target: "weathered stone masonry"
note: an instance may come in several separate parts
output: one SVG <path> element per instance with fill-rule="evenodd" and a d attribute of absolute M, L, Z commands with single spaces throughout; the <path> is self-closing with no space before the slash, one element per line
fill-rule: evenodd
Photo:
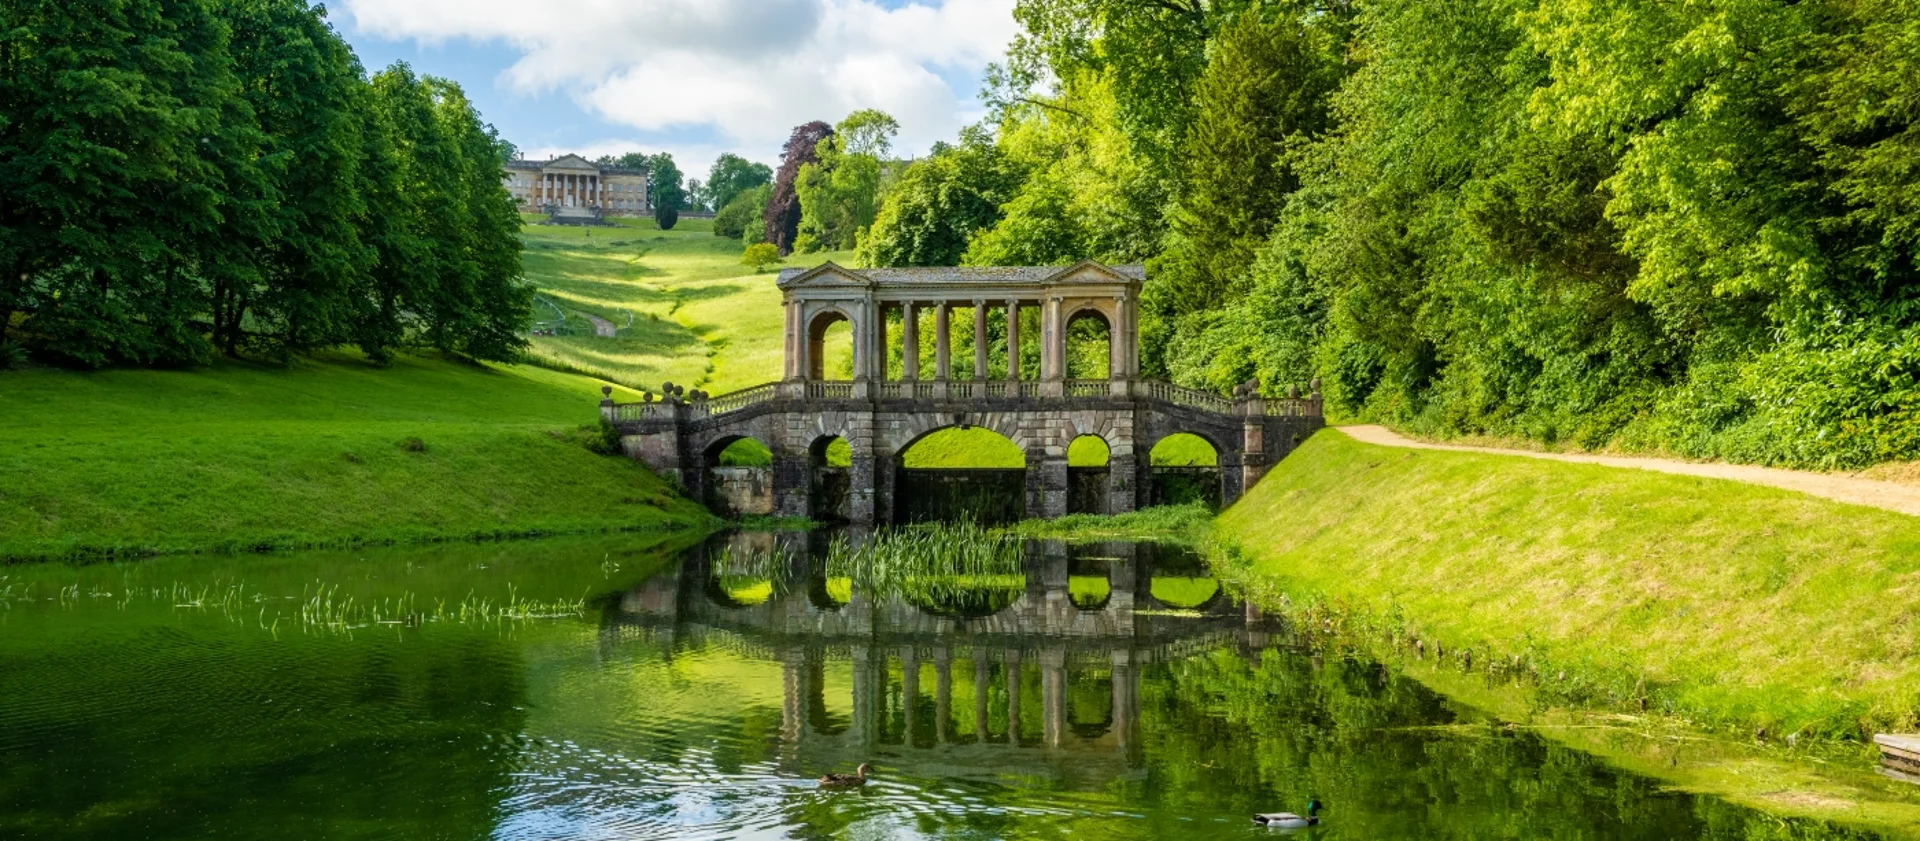
<path fill-rule="evenodd" d="M 1106 509 L 1115 514 L 1148 504 L 1149 452 L 1157 442 L 1176 433 L 1198 434 L 1219 452 L 1222 503 L 1231 504 L 1275 462 L 1322 424 L 1319 396 L 1262 399 L 1252 383 L 1241 387 L 1234 399 L 1137 378 L 1136 294 L 1145 274 L 1137 267 L 1109 267 L 1089 262 L 1063 268 L 848 270 L 830 265 L 781 275 L 787 313 L 786 380 L 716 397 L 669 387 L 662 399 L 626 404 L 602 401 L 602 415 L 620 428 L 628 453 L 681 484 L 697 499 L 706 499 L 711 470 L 727 445 L 750 436 L 773 450 L 772 507 L 779 515 L 814 516 L 822 504 L 811 496 L 827 443 L 837 436 L 851 445 L 849 519 L 861 524 L 893 522 L 900 456 L 920 438 L 942 428 L 980 426 L 1005 436 L 1026 454 L 1026 510 L 1029 516 L 1056 517 L 1068 513 L 1068 445 L 1080 435 L 1098 435 L 1110 450 Z M 915 308 L 973 305 L 976 336 L 985 336 L 986 301 L 1006 301 L 1010 326 L 1024 301 L 1042 308 L 1042 378 L 1018 381 L 1019 331 L 1010 330 L 1006 377 L 990 379 L 985 342 L 977 342 L 971 379 L 952 377 L 942 317 L 937 322 L 935 378 L 919 379 Z M 1087 313 L 1107 321 L 1111 338 L 1108 380 L 1066 380 L 1065 327 L 1070 319 Z M 853 322 L 855 380 L 822 380 L 820 352 L 826 326 L 841 319 Z M 896 380 L 888 378 L 884 312 L 891 306 L 904 311 L 905 369 Z"/>

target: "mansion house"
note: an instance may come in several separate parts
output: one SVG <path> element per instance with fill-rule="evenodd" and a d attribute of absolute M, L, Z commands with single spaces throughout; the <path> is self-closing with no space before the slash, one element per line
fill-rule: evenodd
<path fill-rule="evenodd" d="M 647 190 L 647 170 L 643 168 L 601 166 L 572 153 L 546 161 L 510 160 L 506 166 L 505 186 L 525 212 L 549 212 L 564 216 L 640 216 L 650 212 Z"/>

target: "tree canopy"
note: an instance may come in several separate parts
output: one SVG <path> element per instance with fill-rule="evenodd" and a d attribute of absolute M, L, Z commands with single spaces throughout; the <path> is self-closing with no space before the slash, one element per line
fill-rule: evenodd
<path fill-rule="evenodd" d="M 1118 0 L 1018 0 L 1021 34 L 987 77 L 988 121 L 900 176 L 861 239 L 863 259 L 876 263 L 1061 263 L 1082 258 L 1147 261 L 1150 272 L 1142 329 L 1147 372 L 1222 391 L 1255 375 L 1271 393 L 1321 378 L 1333 412 L 1440 434 L 1480 434 L 1796 465 L 1841 466 L 1920 457 L 1920 74 L 1920 10 L 1897 0 L 1811 0 L 1799 3 L 1593 4 L 1584 0 L 1221 0 L 1143 4 Z"/>
<path fill-rule="evenodd" d="M 517 355 L 530 298 L 520 276 L 517 214 L 501 180 L 509 149 L 478 116 L 457 85 L 396 66 L 370 79 L 318 9 L 298 0 L 132 0 L 102 6 L 25 0 L 0 9 L 0 194 L 0 341 L 51 360 L 80 365 L 195 363 L 214 353 L 264 352 L 279 355 L 355 343 L 376 359 L 413 343 L 478 358 L 507 359 Z"/>

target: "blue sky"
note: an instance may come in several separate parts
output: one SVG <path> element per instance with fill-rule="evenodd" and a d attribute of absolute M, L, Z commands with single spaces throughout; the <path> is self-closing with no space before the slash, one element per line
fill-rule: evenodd
<path fill-rule="evenodd" d="M 625 151 L 670 151 L 688 177 L 702 177 L 716 155 L 726 150 L 773 165 L 792 127 L 813 118 L 834 122 L 859 107 L 877 107 L 894 115 L 903 125 L 895 152 L 915 156 L 979 117 L 979 78 L 987 62 L 998 61 L 1014 31 L 1011 0 L 543 0 L 339 0 L 330 17 L 370 70 L 404 59 L 420 72 L 458 80 L 489 121 L 531 158 L 576 151 L 590 156 Z"/>

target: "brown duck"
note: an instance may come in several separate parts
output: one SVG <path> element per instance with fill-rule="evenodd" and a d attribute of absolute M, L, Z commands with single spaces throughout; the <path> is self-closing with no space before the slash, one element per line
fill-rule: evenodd
<path fill-rule="evenodd" d="M 819 786 L 823 788 L 840 789 L 861 787 L 867 783 L 871 766 L 865 762 L 857 767 L 856 774 L 828 774 L 819 778 Z"/>

